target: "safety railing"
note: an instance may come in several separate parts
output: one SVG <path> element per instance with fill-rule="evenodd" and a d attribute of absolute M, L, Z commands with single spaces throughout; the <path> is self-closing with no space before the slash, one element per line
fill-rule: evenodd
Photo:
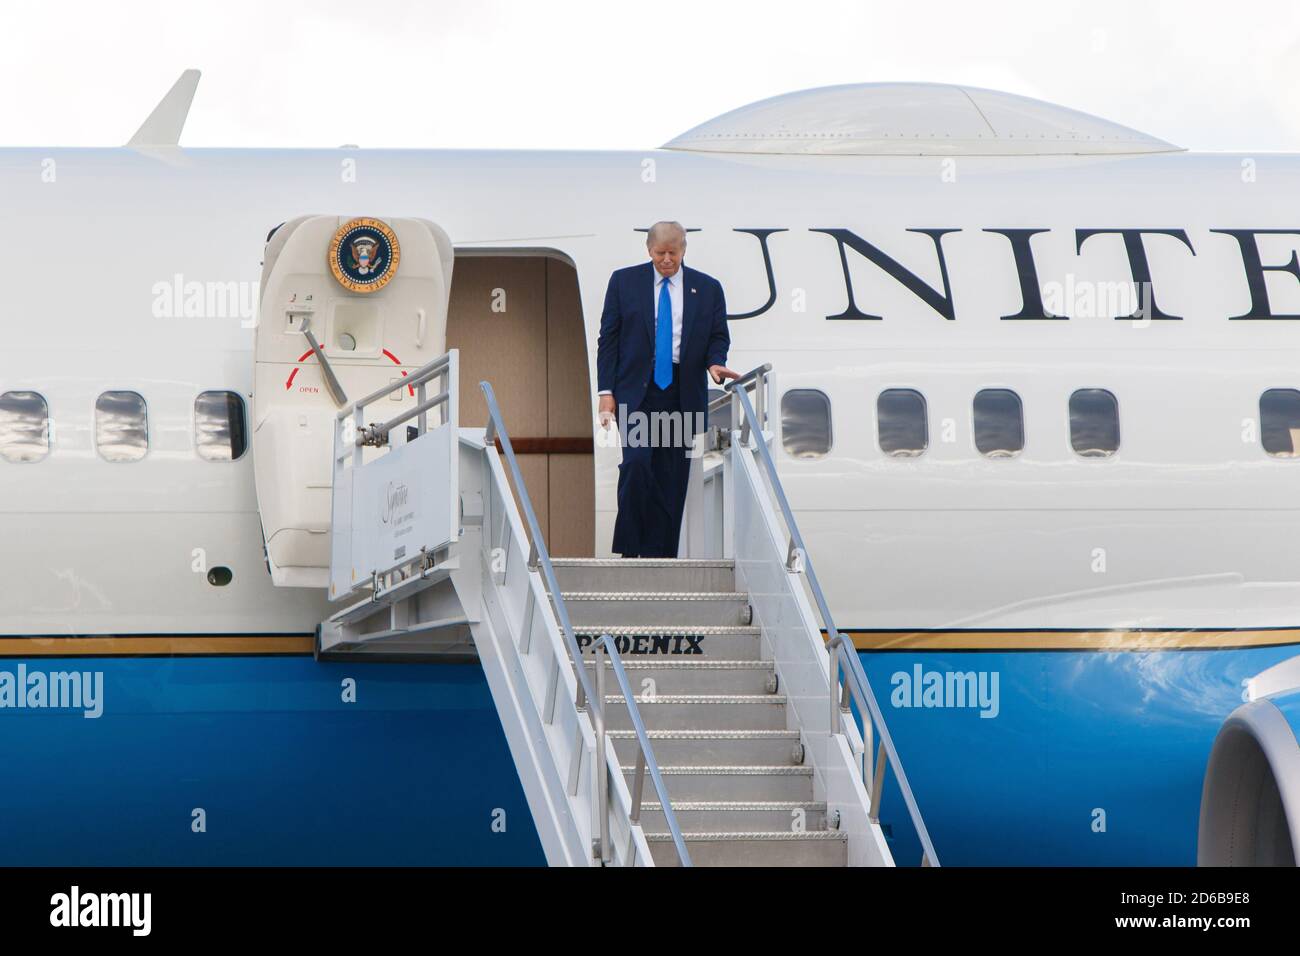
<path fill-rule="evenodd" d="M 727 395 L 712 402 L 709 410 L 731 404 L 730 430 L 734 436 L 738 427 L 741 447 L 750 447 L 750 432 L 757 432 L 753 445 L 766 473 L 770 488 L 785 522 L 788 538 L 786 567 L 791 573 L 804 573 L 828 636 L 827 649 L 830 656 L 830 679 L 831 733 L 840 734 L 842 714 L 850 713 L 850 700 L 856 703 L 878 734 L 879 746 L 872 771 L 870 817 L 873 823 L 878 821 L 886 769 L 892 767 L 909 814 L 923 848 L 922 866 L 938 866 L 939 862 L 883 715 L 853 646 L 837 629 L 776 470 L 776 466 L 764 434 L 767 422 L 771 364 L 765 364 L 726 384 Z M 748 394 L 755 393 L 755 401 L 751 404 Z"/>
<path fill-rule="evenodd" d="M 599 838 L 596 850 L 602 865 L 611 860 L 609 829 L 609 769 L 607 763 L 607 737 L 604 688 L 605 674 L 602 660 L 596 658 L 597 688 L 592 687 L 548 551 L 491 384 L 483 380 L 480 385 L 484 395 L 489 417 L 484 439 L 487 448 L 499 441 L 524 517 L 530 540 L 528 564 L 530 571 L 540 571 L 550 594 L 564 642 L 569 651 L 576 679 L 575 708 L 590 711 L 596 732 L 597 790 Z M 638 824 L 644 775 L 648 768 L 683 867 L 690 866 L 691 862 L 638 709 L 616 648 L 607 634 L 597 642 L 605 647 L 626 701 L 630 718 L 637 735 L 639 751 L 630 822 Z"/>
<path fill-rule="evenodd" d="M 353 455 L 355 464 L 361 464 L 361 448 L 366 446 L 379 447 L 388 445 L 391 430 L 416 417 L 416 438 L 426 432 L 428 412 L 441 406 L 446 406 L 443 416 L 444 423 L 457 421 L 456 407 L 458 399 L 457 350 L 452 350 L 407 376 L 402 377 L 354 402 L 342 406 L 337 415 L 342 440 L 336 446 L 348 449 Z M 416 404 L 381 423 L 363 424 L 366 407 L 405 388 L 415 390 Z M 432 396 L 427 394 L 428 383 L 436 378 L 442 379 L 440 389 Z"/>

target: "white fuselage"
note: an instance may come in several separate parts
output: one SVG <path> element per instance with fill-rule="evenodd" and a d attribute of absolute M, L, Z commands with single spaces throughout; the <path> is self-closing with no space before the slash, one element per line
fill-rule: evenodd
<path fill-rule="evenodd" d="M 595 340 L 610 271 L 645 258 L 643 229 L 656 219 L 681 219 L 690 229 L 687 263 L 721 280 L 733 316 L 762 309 L 770 294 L 759 230 L 767 230 L 775 296 L 761 315 L 732 321 L 731 368 L 774 365 L 777 396 L 791 388 L 821 389 L 832 402 L 832 448 L 823 458 L 793 459 L 775 442 L 782 478 L 839 626 L 858 629 L 1263 628 L 1297 624 L 1300 460 L 1268 456 L 1259 441 L 1260 392 L 1300 386 L 1300 319 L 1233 320 L 1253 303 L 1238 239 L 1212 230 L 1295 230 L 1300 157 L 1257 155 L 1247 177 L 1241 156 L 1175 153 L 1104 157 L 797 157 L 677 152 L 267 151 L 117 149 L 0 151 L 0 218 L 14 250 L 0 297 L 0 391 L 34 390 L 46 398 L 53 430 L 50 455 L 35 463 L 0 462 L 0 634 L 309 633 L 328 610 L 322 591 L 273 587 L 265 570 L 250 454 L 235 462 L 202 461 L 193 451 L 194 395 L 210 388 L 252 395 L 252 318 L 265 236 L 277 224 L 304 214 L 415 216 L 436 221 L 461 253 L 503 249 L 566 256 L 576 267 L 587 334 L 593 411 Z M 1181 321 L 1119 322 L 1094 295 L 1133 279 L 1121 236 L 1097 235 L 1078 247 L 1077 229 L 1185 230 L 1188 242 L 1157 234 L 1143 239 L 1158 307 Z M 148 401 L 150 452 L 138 463 L 107 463 L 93 446 L 95 396 L 108 389 L 136 390 Z M 972 396 L 982 388 L 1012 388 L 1023 400 L 1025 447 L 1016 458 L 985 459 L 972 444 Z M 882 388 L 919 390 L 927 403 L 929 448 L 918 458 L 889 458 L 877 444 L 876 399 Z M 1077 388 L 1107 388 L 1119 401 L 1121 446 L 1110 458 L 1081 458 L 1070 448 L 1068 400 Z M 991 229 L 1046 229 L 1031 240 L 1037 278 L 1068 319 L 1009 320 L 1024 304 L 1011 242 Z M 940 296 L 945 292 L 933 237 L 913 230 L 941 230 L 952 318 L 823 230 L 847 230 L 886 254 Z M 618 451 L 596 442 L 596 554 L 609 551 Z M 1272 314 L 1300 314 L 1300 276 L 1267 267 L 1262 274 Z M 1263 266 L 1283 266 L 1296 254 L 1298 233 L 1258 236 Z M 186 310 L 191 282 L 238 293 Z M 233 587 L 212 588 L 202 571 L 219 564 L 233 569 Z M 882 319 L 833 319 L 849 304 L 845 262 L 857 308 Z"/>

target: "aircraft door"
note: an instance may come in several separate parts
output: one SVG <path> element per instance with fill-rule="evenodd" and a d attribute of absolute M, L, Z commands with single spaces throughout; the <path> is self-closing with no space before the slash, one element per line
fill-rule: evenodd
<path fill-rule="evenodd" d="M 255 334 L 252 450 L 256 489 L 269 568 L 276 586 L 329 587 L 333 424 L 341 407 L 421 367 L 445 352 L 448 301 L 454 252 L 447 234 L 432 221 L 410 218 L 379 219 L 366 217 L 308 216 L 285 223 L 268 238 L 262 272 L 260 318 Z M 401 389 L 392 397 L 392 413 L 415 403 L 412 389 Z"/>

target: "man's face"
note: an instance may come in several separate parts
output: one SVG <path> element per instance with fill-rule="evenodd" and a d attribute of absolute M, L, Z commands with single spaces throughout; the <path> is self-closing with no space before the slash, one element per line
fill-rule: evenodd
<path fill-rule="evenodd" d="M 683 257 L 685 244 L 681 240 L 674 238 L 656 240 L 648 246 L 649 254 L 658 273 L 665 277 L 670 277 L 676 273 Z"/>

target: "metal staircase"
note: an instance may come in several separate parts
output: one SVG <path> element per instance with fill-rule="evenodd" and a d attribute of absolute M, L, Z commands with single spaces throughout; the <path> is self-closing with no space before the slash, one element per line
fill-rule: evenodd
<path fill-rule="evenodd" d="M 481 382 L 490 419 L 487 429 L 458 428 L 458 356 L 453 350 L 411 375 L 340 409 L 335 427 L 330 576 L 331 597 L 345 605 L 320 626 L 317 646 L 322 656 L 391 659 L 461 656 L 472 646 L 484 670 L 547 860 L 553 865 L 893 865 L 878 815 L 886 772 L 892 769 L 930 866 L 939 863 L 884 720 L 852 645 L 836 630 L 768 449 L 769 365 L 732 382 L 711 413 L 731 412 L 728 424 L 700 436 L 688 494 L 683 560 L 551 559 L 490 384 Z M 366 413 L 404 387 L 416 402 L 386 421 L 366 424 Z"/>
<path fill-rule="evenodd" d="M 847 834 L 829 826 L 826 802 L 814 799 L 814 774 L 780 688 L 771 654 L 763 651 L 760 628 L 751 624 L 748 595 L 737 590 L 734 561 L 676 559 L 553 559 L 563 598 L 580 639 L 609 633 L 624 654 L 624 664 L 690 855 L 696 865 L 757 866 L 842 866 L 847 864 Z M 624 696 L 606 696 L 607 734 L 613 739 L 625 774 L 633 773 L 634 747 Z M 660 802 L 642 805 L 645 837 L 657 865 L 674 865 L 677 859 Z M 583 662 L 593 675 L 598 662 L 612 668 L 604 653 L 586 650 Z"/>

